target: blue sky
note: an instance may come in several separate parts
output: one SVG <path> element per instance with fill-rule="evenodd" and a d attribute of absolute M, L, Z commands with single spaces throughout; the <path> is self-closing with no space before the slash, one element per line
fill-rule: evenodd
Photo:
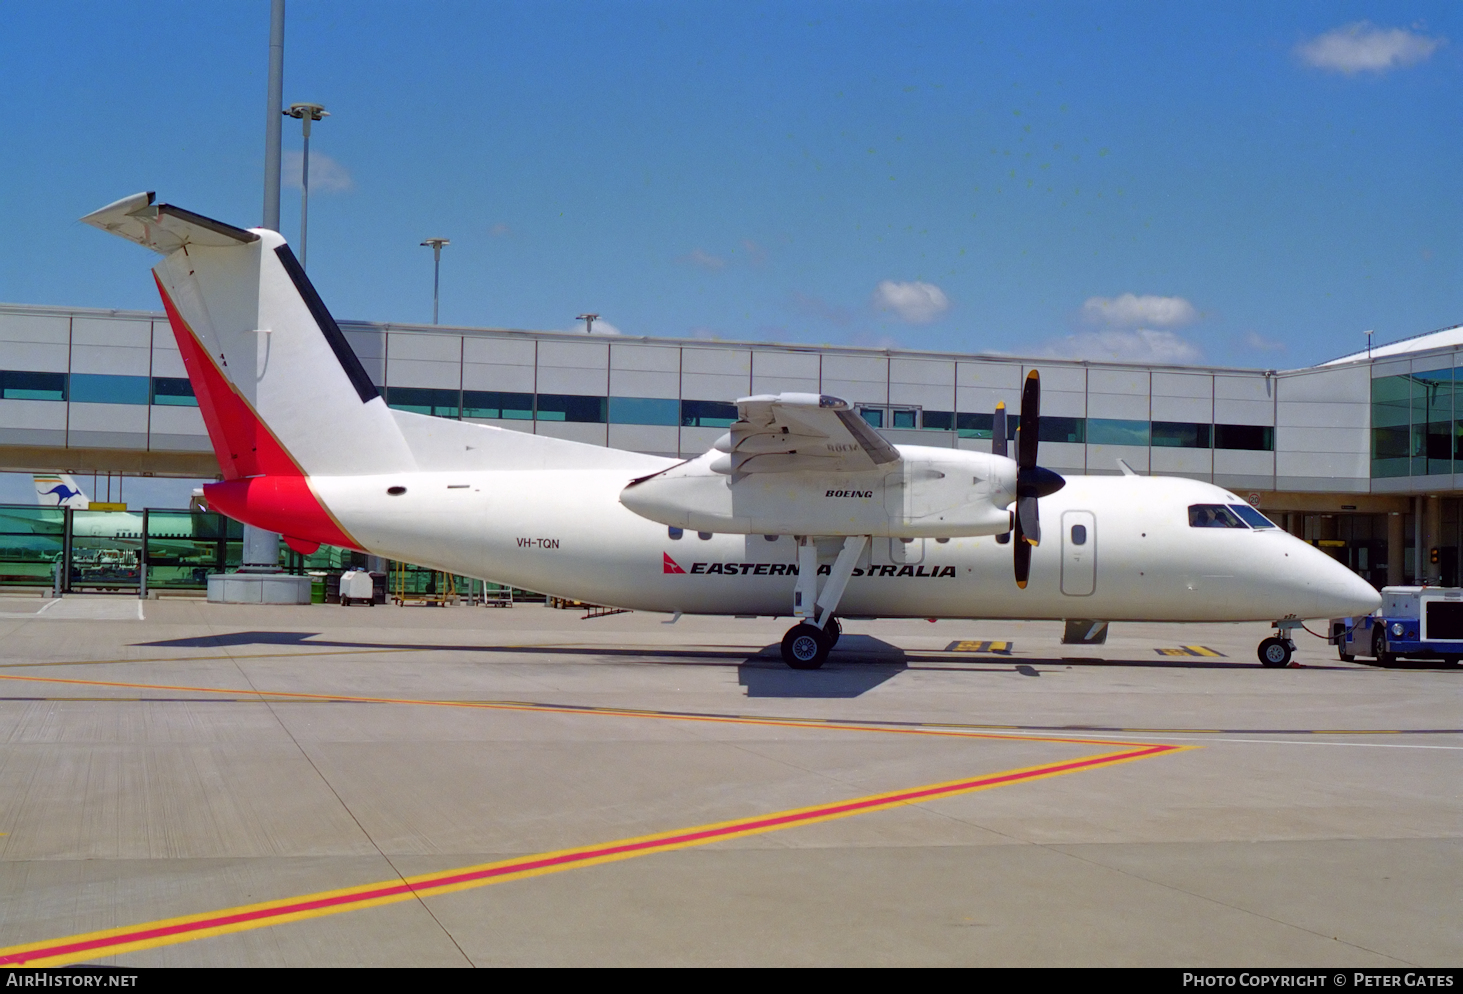
<path fill-rule="evenodd" d="M 1459 9 L 1456 3 L 1158 3 L 588 2 L 371 4 L 289 0 L 285 101 L 319 101 L 332 112 L 313 137 L 309 272 L 337 316 L 373 320 L 431 320 L 431 235 L 452 239 L 443 256 L 443 324 L 566 329 L 587 309 L 623 333 L 1297 367 L 1358 349 L 1370 327 L 1381 342 L 1463 322 Z M 135 190 L 235 223 L 260 222 L 268 2 L 53 4 L 12 1 L 0 9 L 0 63 L 4 69 L 0 301 L 157 310 L 147 254 L 76 223 L 76 217 Z M 298 236 L 298 190 L 285 190 L 282 229 Z M 299 153 L 298 123 L 287 120 L 285 149 Z"/>

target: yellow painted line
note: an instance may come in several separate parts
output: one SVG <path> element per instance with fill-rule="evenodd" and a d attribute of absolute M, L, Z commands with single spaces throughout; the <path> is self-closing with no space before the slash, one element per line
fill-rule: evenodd
<path fill-rule="evenodd" d="M 46 683 L 215 694 L 284 701 L 329 701 L 411 705 L 460 708 L 647 718 L 662 720 L 778 727 L 812 728 L 847 731 L 1095 745 L 1113 745 L 1113 740 L 1066 736 L 1009 734 L 945 727 L 893 727 L 804 719 L 681 713 L 506 701 L 495 702 L 413 699 L 220 688 L 0 674 L 0 681 Z"/>
<path fill-rule="evenodd" d="M 962 640 L 951 644 L 945 651 L 964 653 L 990 653 L 1009 654 L 1014 647 L 1014 643 L 1007 641 L 977 640 Z"/>
<path fill-rule="evenodd" d="M 13 946 L 0 949 L 0 966 L 52 967 L 274 925 L 467 890 L 499 883 L 791 828 L 1153 757 L 1195 747 L 1162 744 L 1143 746 L 840 801 L 592 845 L 283 899 Z"/>
<path fill-rule="evenodd" d="M 1226 658 L 1223 654 L 1204 646 L 1191 645 L 1174 648 L 1158 648 L 1154 650 L 1159 654 L 1170 657 L 1211 657 Z"/>

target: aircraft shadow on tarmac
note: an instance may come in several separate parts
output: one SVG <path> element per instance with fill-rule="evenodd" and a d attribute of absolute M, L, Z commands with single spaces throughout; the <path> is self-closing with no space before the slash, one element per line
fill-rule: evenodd
<path fill-rule="evenodd" d="M 821 670 L 795 671 L 785 667 L 775 642 L 754 652 L 730 646 L 641 647 L 395 643 L 317 639 L 320 633 L 293 631 L 247 631 L 134 643 L 138 646 L 166 648 L 220 648 L 267 645 L 352 650 L 450 651 L 591 658 L 631 657 L 643 661 L 687 665 L 739 665 L 739 682 L 751 697 L 856 697 L 905 670 L 935 663 L 942 669 L 1018 673 L 1034 677 L 1041 675 L 1037 667 L 1127 667 L 1161 669 L 1254 669 L 1259 664 L 1245 660 L 1175 657 L 1146 658 L 1032 657 L 1013 659 L 1007 656 L 909 652 L 872 636 L 845 634 Z M 1301 662 L 1303 668 L 1359 671 L 1374 668 L 1327 659 Z M 1396 668 L 1456 668 L 1429 661 L 1412 660 L 1396 664 Z"/>

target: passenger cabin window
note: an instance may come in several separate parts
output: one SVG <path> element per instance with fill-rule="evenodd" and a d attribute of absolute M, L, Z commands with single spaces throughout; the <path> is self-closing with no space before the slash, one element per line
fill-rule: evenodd
<path fill-rule="evenodd" d="M 1080 546 L 1085 544 L 1087 540 L 1087 531 L 1084 525 L 1080 524 L 1076 524 L 1071 527 L 1071 541 L 1074 546 Z"/>
<path fill-rule="evenodd" d="M 1216 504 L 1198 504 L 1189 506 L 1188 512 L 1190 526 L 1202 528 L 1244 528 L 1248 526 L 1228 506 Z"/>
<path fill-rule="evenodd" d="M 1240 518 L 1253 528 L 1259 529 L 1278 527 L 1257 510 L 1247 504 L 1228 505 Z"/>

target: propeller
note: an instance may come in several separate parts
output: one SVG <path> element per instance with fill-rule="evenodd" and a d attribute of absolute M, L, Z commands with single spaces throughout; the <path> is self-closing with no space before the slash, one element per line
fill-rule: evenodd
<path fill-rule="evenodd" d="M 1040 431 L 1040 382 L 1038 372 L 1033 369 L 1028 374 L 1023 388 L 1021 404 L 1021 418 L 1016 435 L 1016 460 L 1018 466 L 1016 484 L 1017 506 L 1014 523 L 1015 539 L 1013 550 L 1013 563 L 1017 587 L 1024 589 L 1029 579 L 1031 548 L 1040 544 L 1040 531 L 1038 499 L 1059 491 L 1066 482 L 1059 474 L 1036 465 Z M 1005 415 L 1003 404 L 998 406 L 994 420 L 1004 429 Z M 1005 454 L 1005 433 L 1003 429 L 1000 434 L 1000 454 Z M 995 433 L 993 429 L 993 451 L 995 447 Z"/>

